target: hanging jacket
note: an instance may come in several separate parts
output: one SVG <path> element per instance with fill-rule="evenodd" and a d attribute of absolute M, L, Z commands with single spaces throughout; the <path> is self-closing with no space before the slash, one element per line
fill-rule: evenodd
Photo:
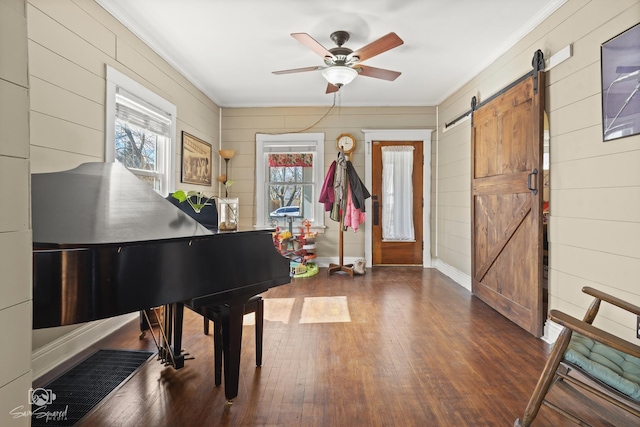
<path fill-rule="evenodd" d="M 344 227 L 350 227 L 356 232 L 358 231 L 359 225 L 365 222 L 366 218 L 366 214 L 359 209 L 354 206 L 351 188 L 349 186 L 348 191 L 348 195 L 346 207 L 344 215 L 343 224 Z"/>
<path fill-rule="evenodd" d="M 331 208 L 330 214 L 329 216 L 331 220 L 338 222 L 340 222 L 341 218 L 341 212 L 340 207 L 338 202 L 334 202 Z"/>
<path fill-rule="evenodd" d="M 346 165 L 346 169 L 348 177 L 349 185 L 351 189 L 351 195 L 353 203 L 355 208 L 359 209 L 363 212 L 365 212 L 365 199 L 370 198 L 370 194 L 360 179 L 351 162 L 347 160 Z"/>
<path fill-rule="evenodd" d="M 324 203 L 325 211 L 331 211 L 333 204 L 335 200 L 335 193 L 333 185 L 334 181 L 335 171 L 336 165 L 336 161 L 333 161 L 328 170 L 320 193 L 319 200 L 320 203 Z"/>
<path fill-rule="evenodd" d="M 343 202 L 346 196 L 346 187 L 347 183 L 346 180 L 347 178 L 346 173 L 347 163 L 343 152 L 339 152 L 335 172 L 334 184 L 335 196 L 335 201 L 343 206 L 342 202 Z"/>

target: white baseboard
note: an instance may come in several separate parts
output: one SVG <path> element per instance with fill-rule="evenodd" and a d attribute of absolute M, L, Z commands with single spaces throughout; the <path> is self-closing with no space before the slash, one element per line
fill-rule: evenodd
<path fill-rule="evenodd" d="M 318 257 L 312 261 L 316 263 L 318 267 L 328 267 L 330 263 L 336 263 L 338 262 L 338 258 L 332 259 L 334 258 L 328 257 Z"/>
<path fill-rule="evenodd" d="M 449 265 L 441 260 L 436 258 L 432 263 L 435 268 L 455 281 L 466 289 L 472 292 L 471 277 Z M 549 320 L 547 320 L 544 326 L 544 336 L 541 337 L 542 340 L 552 345 L 554 344 L 563 328 L 563 327 Z"/>
<path fill-rule="evenodd" d="M 471 277 L 449 265 L 441 260 L 436 258 L 432 263 L 436 269 L 440 271 L 471 292 L 472 290 Z M 552 345 L 554 344 L 563 328 L 563 327 L 549 320 L 547 320 L 544 326 L 544 336 L 541 337 L 542 340 Z"/>
<path fill-rule="evenodd" d="M 544 336 L 540 338 L 546 342 L 553 345 L 557 339 L 559 335 L 563 329 L 563 327 L 548 319 L 545 323 L 544 330 Z"/>
<path fill-rule="evenodd" d="M 93 344 L 139 316 L 138 312 L 128 314 L 107 319 L 88 323 L 32 352 L 32 359 L 31 364 L 33 375 L 33 380 L 35 380 L 48 372 L 63 362 L 78 354 Z"/>
<path fill-rule="evenodd" d="M 431 260 L 431 267 L 425 265 L 425 268 L 435 268 L 452 279 L 467 290 L 471 291 L 471 277 L 449 265 L 441 260 L 436 258 Z M 329 264 L 338 264 L 338 258 L 334 257 L 319 257 L 314 260 L 319 267 L 329 267 Z M 344 257 L 344 261 L 345 265 L 352 264 L 362 257 Z M 367 259 L 367 267 L 371 267 L 371 262 Z"/>
<path fill-rule="evenodd" d="M 437 258 L 433 260 L 432 265 L 438 270 L 442 273 L 449 277 L 457 283 L 466 289 L 471 292 L 472 291 L 471 278 L 470 276 L 449 265 L 440 259 Z"/>

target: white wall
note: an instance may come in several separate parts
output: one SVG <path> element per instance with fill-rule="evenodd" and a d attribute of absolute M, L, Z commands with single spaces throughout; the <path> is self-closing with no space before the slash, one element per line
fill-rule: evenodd
<path fill-rule="evenodd" d="M 573 44 L 573 57 L 551 69 L 547 74 L 546 110 L 549 115 L 551 168 L 549 241 L 550 249 L 549 306 L 581 318 L 591 299 L 580 291 L 584 285 L 592 286 L 640 305 L 640 287 L 635 279 L 640 269 L 640 135 L 602 143 L 600 49 L 602 43 L 638 23 L 640 4 L 637 0 L 618 0 L 613 2 L 580 0 L 570 0 L 485 70 L 439 105 L 438 182 L 438 257 L 445 263 L 465 273 L 470 274 L 470 134 L 468 121 L 442 134 L 443 125 L 469 109 L 471 96 L 478 96 L 480 102 L 530 70 L 533 53 L 538 49 L 542 50 L 546 59 L 569 44 Z M 596 324 L 626 339 L 635 340 L 635 316 L 619 314 L 605 305 Z"/>
<path fill-rule="evenodd" d="M 27 35 L 27 26 L 24 0 L 0 0 L 0 189 L 0 254 L 0 270 L 2 274 L 0 289 L 0 323 L 3 327 L 3 355 L 0 367 L 0 426 L 30 426 L 30 417 L 14 419 L 9 412 L 23 405 L 28 408 L 28 391 L 31 386 L 31 256 L 29 150 Z"/>
<path fill-rule="evenodd" d="M 181 75 L 93 0 L 27 0 L 27 23 L 29 62 L 31 135 L 30 139 L 31 173 L 39 173 L 71 169 L 82 163 L 104 161 L 106 78 L 106 65 L 113 67 L 177 106 L 176 161 L 176 189 L 198 189 L 212 195 L 218 188 L 180 184 L 180 168 L 181 134 L 183 130 L 218 147 L 219 143 L 219 108 Z M 40 350 L 56 342 L 69 341 L 70 337 L 89 336 L 82 333 L 74 326 L 33 331 L 33 350 Z M 219 157 L 214 154 L 212 167 L 215 172 L 219 164 Z M 43 356 L 41 350 L 35 357 L 40 367 Z M 55 349 L 48 349 L 44 353 L 59 354 Z"/>
<path fill-rule="evenodd" d="M 637 23 L 640 12 L 639 0 L 596 1 L 570 0 L 499 59 L 439 105 L 437 116 L 435 107 L 415 108 L 343 108 L 313 130 L 324 132 L 329 143 L 341 132 L 349 132 L 361 139 L 362 128 L 440 128 L 432 152 L 433 200 L 433 224 L 439 233 L 432 234 L 439 261 L 464 276 L 470 274 L 470 188 L 469 166 L 470 138 L 468 121 L 443 134 L 442 125 L 468 109 L 471 97 L 477 95 L 481 101 L 529 70 L 534 50 L 542 48 L 546 58 L 572 42 L 575 56 L 548 72 L 546 109 L 550 117 L 551 143 L 550 305 L 580 316 L 589 301 L 579 292 L 582 285 L 591 285 L 640 304 L 638 285 L 628 280 L 640 270 L 640 136 L 601 143 L 599 63 L 599 44 Z M 25 8 L 24 0 L 0 0 L 0 23 L 13 37 L 0 39 L 3 59 L 0 63 L 0 179 L 13 185 L 0 187 L 2 200 L 13 200 L 0 214 L 0 245 L 16 254 L 12 263 L 15 279 L 2 281 L 16 284 L 0 291 L 0 316 L 9 315 L 19 337 L 30 330 L 30 292 L 29 171 L 36 173 L 68 169 L 87 161 L 103 161 L 104 149 L 105 64 L 111 65 L 178 106 L 178 135 L 184 130 L 218 147 L 219 108 L 92 0 L 28 0 Z M 253 149 L 256 132 L 289 132 L 304 128 L 322 116 L 327 109 L 311 107 L 303 108 L 231 109 L 222 111 L 223 146 L 239 152 L 230 165 L 230 175 L 237 181 L 232 190 L 241 198 L 241 224 L 253 223 Z M 22 390 L 15 381 L 31 383 L 27 358 L 18 348 L 16 358 L 1 368 L 0 392 Z M 635 319 L 617 316 L 604 309 L 603 327 L 633 340 Z M 363 234 L 346 234 L 345 255 L 360 256 L 364 243 Z M 71 328 L 35 333 L 33 348 L 38 348 L 68 333 Z M 337 246 L 337 232 L 331 229 L 320 249 L 329 253 Z M 363 152 L 354 155 L 355 168 L 363 175 Z M 31 98 L 29 134 L 27 87 Z M 179 167 L 176 171 L 177 188 L 187 188 L 179 183 Z M 214 193 L 217 188 L 193 187 Z M 19 346 L 30 346 L 30 335 Z M 336 154 L 327 150 L 328 161 Z M 214 156 L 214 171 L 220 161 Z"/>
<path fill-rule="evenodd" d="M 325 170 L 337 157 L 336 138 L 343 133 L 350 133 L 357 138 L 357 149 L 351 156 L 354 167 L 364 182 L 365 174 L 365 147 L 363 129 L 434 129 L 436 125 L 436 107 L 344 107 L 336 108 L 322 120 L 318 122 L 327 112 L 330 107 L 293 107 L 289 108 L 240 108 L 222 109 L 222 139 L 224 147 L 236 150 L 236 156 L 230 161 L 229 172 L 230 177 L 237 181 L 231 188 L 232 196 L 240 198 L 240 226 L 252 227 L 255 223 L 255 133 L 280 133 L 295 132 L 319 122 L 306 132 L 325 132 Z M 317 253 L 319 258 L 338 258 L 339 224 L 329 219 L 328 214 L 325 219 L 326 231 L 317 241 Z M 350 258 L 364 257 L 364 226 L 355 234 L 351 229 L 343 234 L 344 242 L 344 256 Z"/>

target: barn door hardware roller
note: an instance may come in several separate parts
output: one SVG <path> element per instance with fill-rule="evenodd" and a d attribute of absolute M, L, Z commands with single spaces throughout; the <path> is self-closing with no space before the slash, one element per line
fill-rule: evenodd
<path fill-rule="evenodd" d="M 451 122 L 445 123 L 445 129 L 446 129 L 453 125 L 495 98 L 501 95 L 513 87 L 532 76 L 533 78 L 533 90 L 536 95 L 538 91 L 538 71 L 544 71 L 545 66 L 544 63 L 544 56 L 542 50 L 537 50 L 534 54 L 532 60 L 532 70 L 525 74 L 485 100 L 479 102 L 476 96 L 472 96 L 471 109 L 452 120 Z"/>
<path fill-rule="evenodd" d="M 544 56 L 542 50 L 537 50 L 534 54 L 532 61 L 533 71 L 533 89 L 535 95 L 538 91 L 538 71 L 544 71 L 545 67 L 544 62 Z"/>

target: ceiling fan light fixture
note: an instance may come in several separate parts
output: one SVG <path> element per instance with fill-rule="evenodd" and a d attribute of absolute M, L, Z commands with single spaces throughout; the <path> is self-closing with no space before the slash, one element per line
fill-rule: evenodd
<path fill-rule="evenodd" d="M 349 83 L 354 80 L 358 73 L 355 69 L 345 66 L 332 66 L 322 71 L 323 77 L 331 84 L 337 87 L 341 87 Z"/>

